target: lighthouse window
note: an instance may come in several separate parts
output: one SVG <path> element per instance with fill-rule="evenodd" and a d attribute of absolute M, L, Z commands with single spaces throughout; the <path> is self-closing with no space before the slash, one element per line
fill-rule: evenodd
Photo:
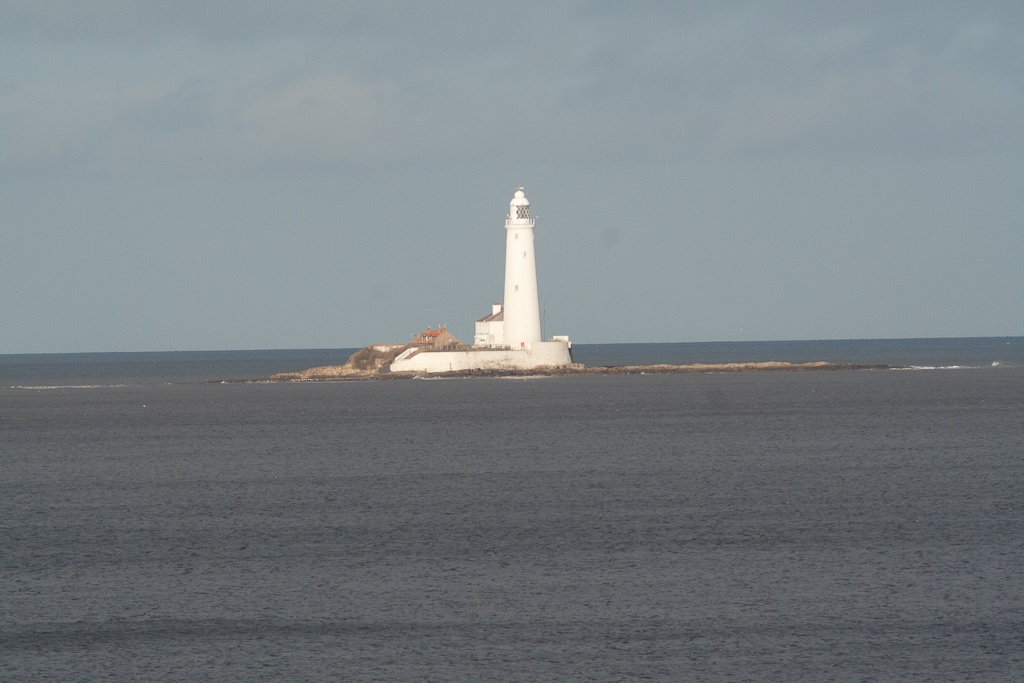
<path fill-rule="evenodd" d="M 517 219 L 529 219 L 529 206 L 520 205 L 516 207 L 516 214 Z"/>

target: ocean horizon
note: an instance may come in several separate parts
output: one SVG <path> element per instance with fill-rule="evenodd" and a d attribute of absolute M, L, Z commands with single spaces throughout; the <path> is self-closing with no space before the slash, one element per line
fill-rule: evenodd
<path fill-rule="evenodd" d="M 688 342 L 605 343 L 573 343 L 573 361 L 589 366 L 604 366 L 706 363 L 710 364 L 775 361 L 798 363 L 823 361 L 838 364 L 885 365 L 925 368 L 986 367 L 1024 367 L 1024 337 L 953 337 L 943 338 Z M 359 348 L 287 349 L 180 351 L 136 351 L 0 354 L 0 388 L 35 382 L 61 382 L 67 386 L 92 382 L 101 384 L 260 379 L 278 373 L 299 371 L 312 367 L 343 364 Z"/>

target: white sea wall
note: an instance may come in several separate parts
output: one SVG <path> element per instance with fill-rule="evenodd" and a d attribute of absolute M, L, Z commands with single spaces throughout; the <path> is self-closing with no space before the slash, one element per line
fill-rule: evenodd
<path fill-rule="evenodd" d="M 415 372 L 434 373 L 455 372 L 471 370 L 527 370 L 543 366 L 566 366 L 572 363 L 568 343 L 564 341 L 552 341 L 530 343 L 525 350 L 473 349 L 459 351 L 426 351 L 414 348 L 402 353 L 391 363 L 390 370 L 394 372 Z"/>

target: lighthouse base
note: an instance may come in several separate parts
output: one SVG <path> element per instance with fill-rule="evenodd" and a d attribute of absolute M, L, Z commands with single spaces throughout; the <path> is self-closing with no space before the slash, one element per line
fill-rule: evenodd
<path fill-rule="evenodd" d="M 476 370 L 499 371 L 512 371 L 527 370 L 544 366 L 567 366 L 572 364 L 568 341 L 563 341 L 534 342 L 527 347 L 519 350 L 476 348 L 457 351 L 428 351 L 417 348 L 411 348 L 399 355 L 390 365 L 390 372 L 414 372 L 433 373 L 460 372 Z"/>

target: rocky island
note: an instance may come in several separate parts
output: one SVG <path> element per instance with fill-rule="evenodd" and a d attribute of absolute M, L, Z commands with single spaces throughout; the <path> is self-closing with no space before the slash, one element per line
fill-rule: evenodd
<path fill-rule="evenodd" d="M 827 371 L 895 368 L 888 365 L 839 364 L 821 361 L 804 363 L 795 363 L 774 361 L 713 364 L 689 364 L 683 365 L 661 364 L 588 367 L 582 364 L 534 367 L 527 370 L 514 368 L 504 369 L 479 369 L 429 373 L 391 372 L 390 365 L 395 358 L 408 349 L 409 345 L 366 346 L 350 357 L 345 364 L 316 367 L 297 372 L 279 373 L 267 378 L 275 382 L 298 381 L 322 381 L 396 379 L 407 379 L 417 377 L 463 377 L 554 376 L 667 374 L 727 372 L 808 371 Z"/>
<path fill-rule="evenodd" d="M 784 362 L 761 362 L 673 365 L 667 364 L 588 367 L 572 361 L 572 343 L 567 335 L 542 336 L 534 243 L 535 219 L 523 187 L 518 187 L 513 194 L 504 223 L 505 243 L 504 301 L 492 303 L 490 312 L 475 321 L 473 344 L 465 344 L 448 331 L 446 323 L 419 333 L 407 344 L 368 345 L 352 355 L 345 364 L 315 367 L 301 371 L 275 374 L 268 381 L 322 381 L 446 377 L 559 376 L 702 373 L 723 372 L 804 371 L 880 369 L 888 366 L 837 364 L 825 362 L 794 363 Z"/>

